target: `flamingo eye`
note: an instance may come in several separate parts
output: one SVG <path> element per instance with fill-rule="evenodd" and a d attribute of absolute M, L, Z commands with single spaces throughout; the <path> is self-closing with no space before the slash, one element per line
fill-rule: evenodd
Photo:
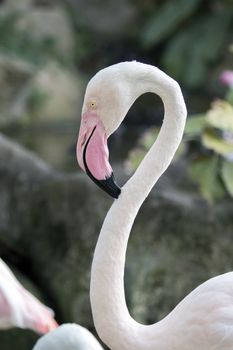
<path fill-rule="evenodd" d="M 92 100 L 91 102 L 90 100 L 89 106 L 91 109 L 95 109 L 97 106 L 97 105 L 96 101 Z"/>

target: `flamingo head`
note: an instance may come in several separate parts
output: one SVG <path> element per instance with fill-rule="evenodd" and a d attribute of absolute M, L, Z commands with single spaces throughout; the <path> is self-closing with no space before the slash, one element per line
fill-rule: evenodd
<path fill-rule="evenodd" d="M 80 166 L 97 185 L 113 197 L 117 199 L 120 194 L 121 190 L 114 180 L 113 172 L 109 160 L 109 153 L 107 143 L 108 138 L 118 127 L 122 121 L 134 99 L 131 96 L 127 76 L 124 75 L 124 70 L 118 68 L 120 66 L 129 64 L 129 62 L 114 65 L 106 68 L 98 72 L 90 81 L 87 86 L 83 104 L 81 122 L 77 145 L 77 159 Z"/>

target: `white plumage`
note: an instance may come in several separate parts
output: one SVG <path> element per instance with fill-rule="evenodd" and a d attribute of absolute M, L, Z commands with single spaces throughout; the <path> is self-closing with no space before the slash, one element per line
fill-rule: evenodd
<path fill-rule="evenodd" d="M 63 324 L 55 330 L 40 338 L 36 344 L 33 348 L 33 350 L 103 350 L 102 346 L 99 343 L 93 335 L 85 328 L 79 325 L 75 324 Z"/>
<path fill-rule="evenodd" d="M 139 209 L 152 188 L 169 165 L 181 141 L 186 119 L 186 106 L 179 85 L 172 79 L 156 67 L 136 62 L 124 62 L 104 69 L 96 74 L 88 84 L 84 100 L 83 110 L 86 120 L 95 113 L 95 119 L 99 118 L 103 124 L 108 137 L 119 126 L 133 102 L 143 93 L 152 92 L 160 96 L 164 104 L 164 120 L 159 135 L 151 148 L 132 177 L 123 187 L 119 198 L 114 202 L 105 219 L 97 244 L 92 265 L 91 280 L 91 303 L 94 321 L 98 334 L 111 350 L 233 350 L 233 272 L 228 273 L 209 280 L 197 288 L 184 299 L 169 315 L 159 322 L 148 326 L 137 323 L 130 315 L 125 301 L 124 282 L 124 270 L 127 245 L 131 229 Z M 81 159 L 82 143 L 77 143 L 78 158 Z M 89 107 L 94 99 L 94 110 Z M 95 160 L 90 158 L 89 163 Z"/>

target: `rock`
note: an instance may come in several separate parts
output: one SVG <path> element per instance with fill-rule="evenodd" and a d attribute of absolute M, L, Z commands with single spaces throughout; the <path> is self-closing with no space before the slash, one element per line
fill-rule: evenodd
<path fill-rule="evenodd" d="M 16 1 L 7 0 L 1 6 L 0 18 L 2 33 L 0 61 L 0 84 L 1 88 L 0 107 L 0 125 L 7 125 L 15 121 L 25 122 L 40 119 L 47 120 L 59 118 L 69 119 L 76 117 L 81 95 L 83 91 L 82 79 L 79 73 L 75 71 L 73 63 L 75 45 L 74 33 L 69 20 L 65 11 L 58 3 L 47 0 L 32 1 L 28 0 Z"/>
<path fill-rule="evenodd" d="M 23 9 L 27 8 L 31 5 L 33 1 L 31 0 L 25 0 L 17 1 L 17 2 L 13 0 L 4 0 L 3 3 L 2 5 L 1 3 L 1 7 L 12 9 L 16 9 L 23 8 Z"/>
<path fill-rule="evenodd" d="M 128 294 L 131 311 L 138 321 L 149 323 L 159 320 L 175 307 L 180 300 L 198 285 L 213 276 L 232 270 L 233 262 L 230 251 L 233 225 L 232 214 L 232 203 L 217 205 L 212 208 L 200 201 L 188 206 L 181 204 L 182 200 L 178 202 L 159 196 L 150 199 L 144 207 L 136 221 L 128 251 Z"/>
<path fill-rule="evenodd" d="M 75 39 L 73 30 L 66 12 L 56 1 L 40 0 L 35 1 L 29 0 L 22 0 L 18 1 L 7 0 L 1 7 L 1 14 L 4 14 L 9 17 L 14 15 L 14 21 L 13 25 L 18 34 L 19 37 L 24 36 L 32 41 L 33 45 L 41 45 L 42 43 L 47 45 L 48 51 L 51 50 L 61 58 L 66 61 L 70 62 L 74 54 Z"/>
<path fill-rule="evenodd" d="M 37 284 L 46 286 L 46 292 L 57 306 L 52 305 L 58 316 L 59 321 L 72 320 L 90 327 L 90 309 L 88 292 L 90 259 L 101 223 L 101 219 L 106 211 L 106 206 L 108 202 L 99 190 L 87 180 L 85 176 L 74 175 L 66 176 L 56 172 L 39 159 L 2 136 L 0 140 L 0 166 L 0 176 L 3 181 L 0 185 L 1 205 L 0 239 L 1 243 L 0 250 L 5 246 L 4 251 L 14 251 L 18 257 L 26 258 L 31 268 L 32 274 L 36 276 Z M 33 231 L 33 247 L 29 254 L 25 253 L 25 245 Z M 93 227 L 92 218 L 92 212 L 89 206 L 94 209 L 95 213 L 99 218 Z M 67 277 L 71 272 L 77 274 L 77 278 L 72 281 Z M 87 211 L 89 219 L 83 218 L 83 209 Z M 62 238 L 63 243 L 55 251 L 54 248 Z M 64 270 L 60 266 L 60 261 L 64 255 Z M 73 197 L 71 201 L 65 199 L 72 191 Z M 15 211 L 18 201 L 21 201 L 19 212 Z M 12 235 L 8 236 L 8 228 L 12 224 Z M 67 301 L 73 299 L 72 306 L 67 308 Z M 60 204 L 65 211 L 60 213 L 60 219 L 56 212 L 61 210 Z M 39 260 L 35 261 L 34 254 L 40 255 Z M 10 187 L 13 191 L 12 196 L 8 196 Z M 44 220 L 40 219 L 42 209 Z M 48 249 L 44 250 L 49 240 Z M 14 174 L 17 170 L 17 181 Z M 26 195 L 27 201 L 22 200 Z M 97 194 L 90 196 L 90 192 Z M 74 218 L 72 213 L 76 213 Z M 51 274 L 56 278 L 51 278 Z M 67 214 L 71 216 L 66 218 Z M 17 194 L 13 195 L 16 190 Z"/>
<path fill-rule="evenodd" d="M 10 350 L 14 349 L 25 350 L 31 350 L 35 344 L 38 338 L 36 334 L 29 330 L 13 329 L 12 329 L 5 331 L 1 331 L 0 333 L 1 349 L 4 350 Z"/>
<path fill-rule="evenodd" d="M 38 43 L 47 41 L 48 45 L 50 44 L 51 48 L 61 57 L 70 61 L 70 58 L 73 57 L 74 51 L 74 34 L 71 26 L 67 16 L 63 9 L 58 7 L 54 7 L 48 8 L 33 8 L 30 10 L 21 12 L 18 20 L 17 27 L 19 32 L 26 33 L 30 33 L 31 39 Z"/>
<path fill-rule="evenodd" d="M 0 124 L 2 125 L 7 124 L 13 121 L 18 119 L 24 109 L 25 105 L 25 90 L 28 83 L 34 73 L 35 67 L 31 64 L 19 59 L 0 54 L 0 85 L 1 89 L 0 104 Z"/>
<path fill-rule="evenodd" d="M 18 1 L 12 0 L 5 0 L 3 1 L 4 7 L 8 7 L 12 9 L 27 9 L 30 7 L 46 7 L 51 6 L 58 2 L 59 1 L 53 0 L 22 0 Z"/>
<path fill-rule="evenodd" d="M 36 157 L 1 136 L 0 141 L 0 195 L 1 199 L 0 242 L 0 255 L 4 255 L 6 261 L 14 260 L 19 263 L 26 262 L 33 280 L 48 298 L 56 312 L 59 322 L 77 322 L 93 331 L 93 323 L 91 315 L 89 300 L 90 269 L 95 244 L 104 218 L 112 200 L 94 186 L 84 174 L 65 174 L 56 172 Z M 136 220 L 129 242 L 126 269 L 126 295 L 130 311 L 137 320 L 146 323 L 158 320 L 171 310 L 179 300 L 200 283 L 212 276 L 231 270 L 233 265 L 232 248 L 232 238 L 233 222 L 232 215 L 233 205 L 232 201 L 218 203 L 210 207 L 196 195 L 179 188 L 181 181 L 176 180 L 184 174 L 176 169 L 170 168 L 143 206 Z M 29 350 L 31 345 L 28 339 L 28 345 L 17 343 L 17 350 Z M 5 342 L 4 350 L 14 349 L 14 341 L 9 338 L 9 343 Z M 176 182 L 171 181 L 175 172 Z M 22 332 L 22 338 L 27 338 L 26 334 Z M 3 332 L 0 341 L 5 336 Z"/>
<path fill-rule="evenodd" d="M 45 66 L 38 70 L 31 82 L 29 89 L 30 90 L 28 98 L 28 112 L 30 119 L 38 121 L 47 121 L 63 119 L 65 120 L 77 118 L 78 111 L 81 109 L 81 102 L 84 90 L 83 80 L 77 72 L 72 72 L 59 65 L 54 62 L 48 62 Z"/>
<path fill-rule="evenodd" d="M 34 65 L 20 59 L 13 58 L 4 55 L 0 55 L 0 84 L 2 93 L 0 99 L 0 126 L 6 126 L 16 121 L 20 123 L 42 121 L 47 122 L 61 119 L 65 120 L 76 119 L 78 112 L 81 108 L 81 103 L 83 96 L 84 89 L 83 78 L 78 72 L 73 72 L 53 61 L 51 61 L 39 68 Z"/>

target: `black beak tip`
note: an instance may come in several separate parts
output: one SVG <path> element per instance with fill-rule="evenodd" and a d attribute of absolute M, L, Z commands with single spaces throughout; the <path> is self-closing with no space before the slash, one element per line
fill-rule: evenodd
<path fill-rule="evenodd" d="M 98 180 L 98 183 L 99 187 L 100 187 L 111 196 L 116 199 L 118 198 L 121 192 L 121 188 L 117 185 L 115 181 L 114 176 L 115 175 L 111 174 L 112 175 L 104 180 Z"/>

